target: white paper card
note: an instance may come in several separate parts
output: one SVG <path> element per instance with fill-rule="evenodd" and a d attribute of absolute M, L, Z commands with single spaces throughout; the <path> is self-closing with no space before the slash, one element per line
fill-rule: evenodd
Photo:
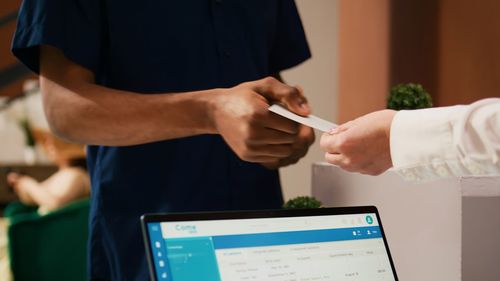
<path fill-rule="evenodd" d="M 304 117 L 296 114 L 288 110 L 282 106 L 277 104 L 274 104 L 269 107 L 269 111 L 273 112 L 279 115 L 292 120 L 299 123 L 319 130 L 323 132 L 328 132 L 339 125 L 335 124 L 323 119 L 313 115 L 309 115 L 308 117 Z"/>

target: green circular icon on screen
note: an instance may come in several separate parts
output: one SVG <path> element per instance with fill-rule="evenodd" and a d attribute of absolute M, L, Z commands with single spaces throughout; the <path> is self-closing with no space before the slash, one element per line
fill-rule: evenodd
<path fill-rule="evenodd" d="M 366 215 L 366 222 L 369 224 L 373 224 L 373 218 L 372 217 L 368 215 L 367 217 Z"/>

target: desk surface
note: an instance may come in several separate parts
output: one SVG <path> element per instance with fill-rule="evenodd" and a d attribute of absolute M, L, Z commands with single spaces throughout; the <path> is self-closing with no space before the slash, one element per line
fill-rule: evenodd
<path fill-rule="evenodd" d="M 312 195 L 328 206 L 377 205 L 380 213 L 400 280 L 410 281 L 433 280 L 466 280 L 497 281 L 500 270 L 497 263 L 500 255 L 500 245 L 498 241 L 500 230 L 500 220 L 497 214 L 500 197 L 500 177 L 473 177 L 451 178 L 421 183 L 406 182 L 398 175 L 391 171 L 375 177 L 346 172 L 337 167 L 316 162 L 313 166 Z M 474 276 L 475 279 L 461 279 L 466 276 Z"/>
<path fill-rule="evenodd" d="M 487 177 L 464 177 L 460 178 L 460 182 L 462 190 L 462 197 L 500 197 L 500 177 L 493 177 L 495 176 Z"/>

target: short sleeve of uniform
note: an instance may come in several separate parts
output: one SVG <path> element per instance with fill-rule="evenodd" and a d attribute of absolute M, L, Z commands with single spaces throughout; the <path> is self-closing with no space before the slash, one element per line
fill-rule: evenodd
<path fill-rule="evenodd" d="M 49 45 L 60 49 L 68 59 L 96 73 L 99 67 L 102 31 L 102 1 L 98 0 L 24 0 L 19 13 L 17 27 L 12 44 L 12 52 L 18 59 L 34 72 L 39 73 L 39 45 Z"/>
<path fill-rule="evenodd" d="M 279 0 L 278 6 L 277 17 L 276 33 L 271 50 L 270 61 L 270 69 L 271 73 L 276 73 L 282 70 L 295 66 L 308 59 L 311 55 L 303 27 L 295 2 L 292 0 Z"/>

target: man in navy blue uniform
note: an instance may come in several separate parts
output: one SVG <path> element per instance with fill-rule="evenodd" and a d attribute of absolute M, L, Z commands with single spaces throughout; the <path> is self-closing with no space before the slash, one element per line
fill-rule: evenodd
<path fill-rule="evenodd" d="M 295 163 L 305 155 L 314 138 L 312 130 L 269 112 L 267 108 L 272 103 L 281 103 L 300 115 L 310 114 L 308 105 L 300 90 L 270 77 L 278 77 L 281 70 L 294 66 L 311 57 L 294 0 L 191 0 L 169 1 L 91 0 L 24 0 L 19 16 L 17 29 L 13 42 L 13 53 L 25 64 L 40 75 L 44 106 L 52 130 L 60 136 L 73 141 L 88 144 L 88 159 L 92 185 L 91 229 L 89 245 L 90 280 L 148 280 L 148 274 L 139 220 L 143 213 L 278 208 L 282 205 L 282 195 L 277 168 Z"/>

